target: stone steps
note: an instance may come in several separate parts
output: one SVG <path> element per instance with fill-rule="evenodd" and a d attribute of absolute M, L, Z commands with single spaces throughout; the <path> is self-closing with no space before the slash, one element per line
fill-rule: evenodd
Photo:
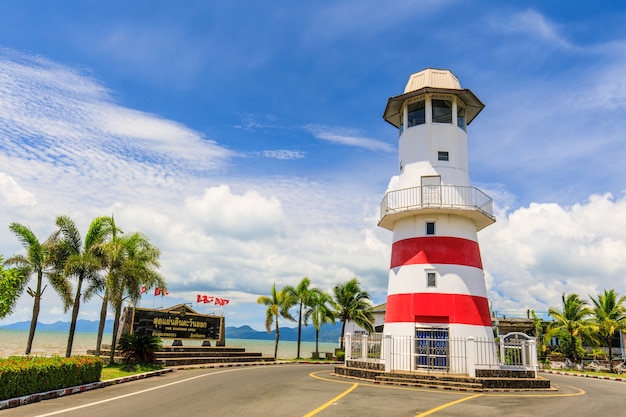
<path fill-rule="evenodd" d="M 481 383 L 475 380 L 472 382 L 464 378 L 459 378 L 458 380 L 451 378 L 423 378 L 415 376 L 380 375 L 376 377 L 375 382 L 394 385 L 412 386 L 419 387 L 428 387 L 442 389 L 453 389 L 467 391 L 473 391 L 482 392 L 483 386 Z"/>
<path fill-rule="evenodd" d="M 534 373 L 508 371 L 501 373 L 497 371 L 484 373 L 484 376 L 473 378 L 468 376 L 432 373 L 408 372 L 386 372 L 365 367 L 345 366 L 336 366 L 335 375 L 369 380 L 375 383 L 406 386 L 423 387 L 451 390 L 482 392 L 488 390 L 547 390 L 551 389 L 549 380 L 540 376 L 534 377 Z"/>
<path fill-rule="evenodd" d="M 274 362 L 274 357 L 263 357 L 259 355 L 258 356 L 214 357 L 187 357 L 165 358 L 156 359 L 161 363 L 167 366 L 196 365 L 204 364 L 227 363 L 236 363 L 259 362 Z"/>
<path fill-rule="evenodd" d="M 162 350 L 155 353 L 157 361 L 167 366 L 198 365 L 204 364 L 264 362 L 274 361 L 274 357 L 264 357 L 260 352 L 246 352 L 245 348 L 218 346 L 163 346 Z M 99 355 L 106 361 L 110 354 L 110 346 L 104 345 Z M 116 354 L 115 362 L 121 363 L 123 359 Z M 87 354 L 95 354 L 95 351 L 88 351 Z"/>

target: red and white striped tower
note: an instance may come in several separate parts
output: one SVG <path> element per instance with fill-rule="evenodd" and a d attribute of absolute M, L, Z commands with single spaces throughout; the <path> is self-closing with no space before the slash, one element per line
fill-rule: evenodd
<path fill-rule="evenodd" d="M 493 332 L 479 247 L 476 232 L 495 222 L 491 199 L 477 188 L 470 186 L 468 170 L 468 147 L 467 126 L 485 106 L 469 89 L 462 89 L 456 76 L 450 70 L 426 69 L 410 76 L 404 93 L 389 99 L 383 116 L 385 120 L 399 129 L 399 174 L 397 183 L 391 185 L 381 204 L 380 226 L 393 232 L 393 240 L 384 331 L 386 335 L 427 336 L 446 340 L 437 346 L 449 349 L 448 339 L 470 337 L 493 340 Z"/>

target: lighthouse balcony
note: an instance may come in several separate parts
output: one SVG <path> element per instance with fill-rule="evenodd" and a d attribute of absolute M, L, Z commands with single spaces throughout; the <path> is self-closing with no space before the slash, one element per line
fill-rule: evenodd
<path fill-rule="evenodd" d="M 387 192 L 381 203 L 379 226 L 393 231 L 394 224 L 400 219 L 418 214 L 454 214 L 470 218 L 475 222 L 477 231 L 481 230 L 495 222 L 492 199 L 477 188 L 469 186 L 435 185 L 426 185 Z"/>

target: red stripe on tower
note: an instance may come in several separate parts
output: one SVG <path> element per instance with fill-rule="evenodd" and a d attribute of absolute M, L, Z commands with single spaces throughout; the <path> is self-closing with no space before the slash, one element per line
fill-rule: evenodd
<path fill-rule="evenodd" d="M 412 293 L 408 294 L 402 294 L 388 295 L 385 323 L 404 322 L 441 323 L 492 326 L 489 310 L 488 300 L 483 297 L 459 294 L 427 293 Z"/>
<path fill-rule="evenodd" d="M 391 268 L 405 265 L 416 264 L 453 264 L 473 267 L 482 269 L 482 264 L 478 242 L 461 238 L 445 236 L 431 236 L 429 237 L 419 237 L 400 240 L 396 242 L 392 245 Z"/>

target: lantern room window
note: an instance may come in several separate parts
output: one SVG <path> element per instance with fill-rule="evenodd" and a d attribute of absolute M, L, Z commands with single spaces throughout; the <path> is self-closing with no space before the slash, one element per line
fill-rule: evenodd
<path fill-rule="evenodd" d="M 422 100 L 408 105 L 407 109 L 408 121 L 407 127 L 410 127 L 423 124 L 425 123 L 425 101 Z"/>
<path fill-rule="evenodd" d="M 463 130 L 466 131 L 466 123 L 465 112 L 465 108 L 458 104 L 457 109 L 457 126 Z"/>
<path fill-rule="evenodd" d="M 448 100 L 432 99 L 432 121 L 435 123 L 452 123 L 452 101 Z"/>

